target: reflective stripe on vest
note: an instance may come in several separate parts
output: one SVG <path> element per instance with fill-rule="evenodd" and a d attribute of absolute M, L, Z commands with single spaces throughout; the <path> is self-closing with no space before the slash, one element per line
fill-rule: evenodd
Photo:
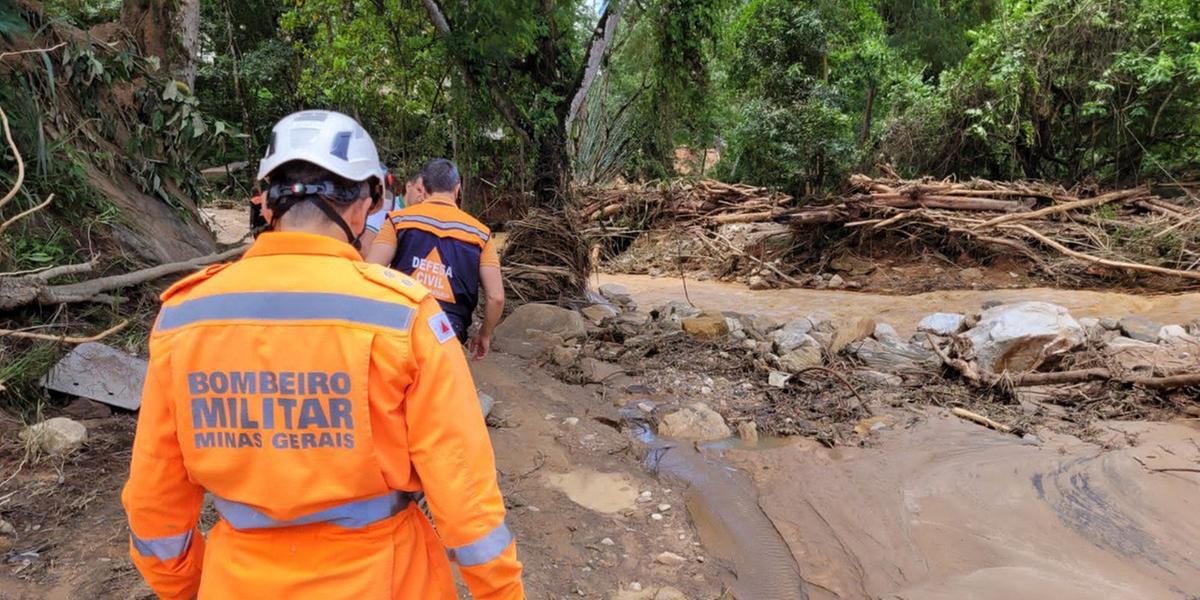
<path fill-rule="evenodd" d="M 142 557 L 154 557 L 161 561 L 173 559 L 183 555 L 189 548 L 193 532 L 190 530 L 182 534 L 155 538 L 140 538 L 131 533 L 131 540 L 134 547 Z"/>
<path fill-rule="evenodd" d="M 409 493 L 395 491 L 381 496 L 348 502 L 328 509 L 289 520 L 278 520 L 249 505 L 213 496 L 213 504 L 220 516 L 236 530 L 247 530 L 288 527 L 322 523 L 327 523 L 346 528 L 360 528 L 393 516 L 405 509 L 412 501 L 412 497 Z"/>
<path fill-rule="evenodd" d="M 393 220 L 394 224 L 398 224 L 406 222 L 411 222 L 424 224 L 438 229 L 447 230 L 459 230 L 479 236 L 485 244 L 490 238 L 489 234 L 477 228 L 467 224 L 458 222 L 449 222 L 418 215 L 404 215 L 397 217 Z"/>
<path fill-rule="evenodd" d="M 342 294 L 319 292 L 248 292 L 215 295 L 193 299 L 162 309 L 156 330 L 163 331 L 198 323 L 226 320 L 291 321 L 341 321 L 401 330 L 409 330 L 416 311 L 405 305 Z"/>
<path fill-rule="evenodd" d="M 513 541 L 513 534 L 504 522 L 476 542 L 462 546 L 450 548 L 451 558 L 461 566 L 467 567 L 481 565 L 498 558 Z"/>

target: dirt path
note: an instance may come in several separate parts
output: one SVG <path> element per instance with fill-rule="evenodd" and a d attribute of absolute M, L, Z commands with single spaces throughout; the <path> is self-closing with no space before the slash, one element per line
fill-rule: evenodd
<path fill-rule="evenodd" d="M 509 522 L 519 541 L 530 598 L 594 598 L 624 600 L 678 600 L 677 592 L 692 600 L 714 600 L 722 595 L 722 565 L 706 555 L 688 518 L 683 488 L 658 481 L 643 465 L 641 452 L 633 439 L 595 417 L 620 420 L 614 400 L 624 394 L 617 388 L 567 386 L 514 357 L 497 354 L 473 366 L 478 386 L 498 400 L 494 413 L 501 425 L 491 429 L 501 483 L 509 509 Z M 0 536 L 0 558 L 0 600 L 43 600 L 143 599 L 152 597 L 127 560 L 125 520 L 118 496 L 126 477 L 134 420 L 131 414 L 86 422 L 92 435 L 88 447 L 65 462 L 44 461 L 26 465 L 0 489 L 0 516 L 16 526 L 16 537 Z M 13 443 L 0 448 L 1 482 L 20 465 L 20 451 Z M 16 440 L 16 428 L 0 426 L 0 440 Z M 656 560 L 665 551 L 675 556 Z"/>
<path fill-rule="evenodd" d="M 654 278 L 643 275 L 599 275 L 599 283 L 618 283 L 628 288 L 640 306 L 648 308 L 674 300 L 685 301 L 688 296 L 696 306 L 706 309 L 751 312 L 783 320 L 798 318 L 817 310 L 829 312 L 836 317 L 869 316 L 893 325 L 903 334 L 911 334 L 920 319 L 933 312 L 975 312 L 987 301 L 1013 302 L 1030 300 L 1045 301 L 1064 306 L 1076 317 L 1121 317 L 1134 314 L 1147 316 L 1164 324 L 1187 323 L 1200 317 L 1200 293 L 1165 295 L 1136 295 L 1123 293 L 1042 288 L 985 290 L 945 290 L 906 296 L 899 296 L 831 290 L 796 289 L 750 290 L 741 285 L 721 282 L 687 280 L 687 297 L 680 279 L 666 277 Z"/>

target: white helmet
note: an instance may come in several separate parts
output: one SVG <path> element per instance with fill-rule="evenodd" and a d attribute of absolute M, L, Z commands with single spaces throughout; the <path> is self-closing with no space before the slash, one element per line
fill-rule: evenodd
<path fill-rule="evenodd" d="M 381 181 L 384 176 L 380 169 L 381 165 L 376 148 L 371 137 L 359 123 L 345 114 L 323 110 L 308 110 L 291 114 L 282 119 L 273 127 L 271 141 L 259 167 L 257 179 L 261 181 L 282 164 L 297 160 L 314 164 L 350 181 L 364 181 L 374 176 Z"/>

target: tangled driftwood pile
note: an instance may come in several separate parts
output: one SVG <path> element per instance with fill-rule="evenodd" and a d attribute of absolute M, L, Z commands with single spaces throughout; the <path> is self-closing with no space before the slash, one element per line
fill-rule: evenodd
<path fill-rule="evenodd" d="M 879 178 L 854 175 L 849 192 L 829 203 L 800 206 L 790 197 L 761 188 L 705 180 L 648 186 L 628 185 L 582 191 L 584 214 L 606 236 L 682 225 L 704 227 L 733 223 L 788 223 L 796 232 L 815 227 L 838 228 L 870 236 L 896 233 L 937 246 L 951 240 L 971 243 L 1025 256 L 1050 275 L 1056 272 L 1058 263 L 1149 273 L 1200 282 L 1200 208 L 1192 195 L 1182 195 L 1183 202 L 1162 199 L 1146 185 L 1106 192 L 1081 187 L 1069 190 L 1043 182 L 996 182 L 980 179 L 963 182 L 930 179 L 906 180 L 894 176 Z"/>

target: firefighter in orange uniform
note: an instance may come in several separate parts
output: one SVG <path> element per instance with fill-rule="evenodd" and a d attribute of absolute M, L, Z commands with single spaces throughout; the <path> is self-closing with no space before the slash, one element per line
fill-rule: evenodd
<path fill-rule="evenodd" d="M 521 571 L 497 482 L 492 450 L 465 359 L 437 302 L 422 285 L 390 269 L 365 263 L 352 245 L 380 197 L 378 156 L 370 137 L 353 118 L 329 111 L 304 111 L 279 121 L 259 174 L 265 181 L 273 223 L 238 262 L 206 268 L 168 288 L 150 340 L 150 363 L 123 503 L 129 516 L 133 561 L 160 599 L 455 599 L 450 561 L 457 561 L 463 578 L 475 599 L 523 599 Z M 206 538 L 197 527 L 206 491 L 220 518 Z M 437 526 L 436 533 L 414 500 L 423 492 Z"/>

